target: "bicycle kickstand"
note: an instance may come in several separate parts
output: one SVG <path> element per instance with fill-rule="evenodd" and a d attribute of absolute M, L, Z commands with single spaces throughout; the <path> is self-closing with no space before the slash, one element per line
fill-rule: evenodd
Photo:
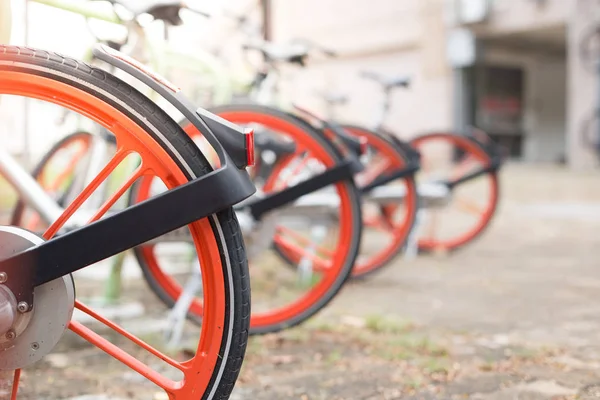
<path fill-rule="evenodd" d="M 167 324 L 165 328 L 165 339 L 169 348 L 175 348 L 180 345 L 184 327 L 188 311 L 196 294 L 202 289 L 202 281 L 199 261 L 195 259 L 191 277 L 186 284 L 183 291 L 167 317 Z"/>
<path fill-rule="evenodd" d="M 418 254 L 418 247 L 419 235 L 420 229 L 426 217 L 426 211 L 423 207 L 418 207 L 415 218 L 415 222 L 407 238 L 405 248 L 404 259 L 411 260 L 415 258 Z"/>

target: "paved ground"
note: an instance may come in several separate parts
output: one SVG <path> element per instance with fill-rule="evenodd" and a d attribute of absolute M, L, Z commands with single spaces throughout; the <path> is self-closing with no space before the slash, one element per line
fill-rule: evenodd
<path fill-rule="evenodd" d="M 424 256 L 412 262 L 399 261 L 369 280 L 349 285 L 327 310 L 310 323 L 282 334 L 252 339 L 234 399 L 480 399 L 484 400 L 600 398 L 600 236 L 600 172 L 575 174 L 556 168 L 512 165 L 505 168 L 501 209 L 491 227 L 479 241 L 459 252 L 446 256 Z M 54 380 L 73 362 L 89 357 L 89 350 L 82 346 L 76 350 L 63 348 L 37 371 L 30 372 L 23 382 L 31 389 L 50 377 Z M 108 393 L 121 398 L 159 398 L 154 388 L 132 391 L 116 390 L 137 381 L 127 375 L 101 379 L 103 371 L 90 369 L 95 374 L 87 393 Z M 72 380 L 83 377 L 80 369 L 68 375 Z"/>
<path fill-rule="evenodd" d="M 332 320 L 359 315 L 367 324 L 375 318 L 387 319 L 400 318 L 409 321 L 435 343 L 442 343 L 453 363 L 455 375 L 445 382 L 436 381 L 433 387 L 423 384 L 411 394 L 407 384 L 400 379 L 394 394 L 391 384 L 389 392 L 377 392 L 376 378 L 364 370 L 348 378 L 345 385 L 355 388 L 351 394 L 340 392 L 339 398 L 463 398 L 494 399 L 538 399 L 571 397 L 600 398 L 600 261 L 599 257 L 600 241 L 600 173 L 573 174 L 553 167 L 544 168 L 513 165 L 504 170 L 502 207 L 492 226 L 480 240 L 464 250 L 451 255 L 422 257 L 411 263 L 399 262 L 368 281 L 350 285 L 326 312 Z M 280 398 L 281 386 L 301 386 L 305 378 L 287 380 L 270 394 L 253 393 L 260 398 Z M 330 390 L 324 398 L 337 398 L 338 393 Z M 323 372 L 318 371 L 312 375 L 315 383 Z M 307 394 L 319 392 L 307 387 Z M 393 374 L 393 366 L 389 366 L 388 373 Z M 363 386 L 364 394 L 356 388 Z M 439 361 L 446 357 L 432 357 Z M 396 368 L 403 371 L 399 363 Z"/>

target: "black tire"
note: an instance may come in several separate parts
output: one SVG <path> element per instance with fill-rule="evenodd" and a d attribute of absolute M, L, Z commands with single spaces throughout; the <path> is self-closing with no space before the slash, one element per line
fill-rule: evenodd
<path fill-rule="evenodd" d="M 389 148 L 407 165 L 409 161 L 409 155 L 407 149 L 410 145 L 388 132 L 376 132 L 360 126 L 344 124 L 342 128 L 359 130 L 366 134 L 375 136 L 384 141 Z M 374 267 L 368 271 L 361 274 L 353 274 L 350 278 L 358 280 L 367 278 L 378 272 L 384 267 L 388 266 L 402 254 L 406 244 L 407 236 L 404 240 L 395 244 L 395 248 L 393 252 Z M 410 217 L 409 226 L 409 236 L 414 228 L 416 221 L 416 212 L 418 208 L 418 196 L 415 191 L 414 195 L 417 207 Z M 416 187 L 414 174 L 400 179 L 402 179 Z"/>
<path fill-rule="evenodd" d="M 15 71 L 43 77 L 62 82 L 85 92 L 97 98 L 126 115 L 140 127 L 171 156 L 189 180 L 208 173 L 212 169 L 203 155 L 181 128 L 164 111 L 142 94 L 128 84 L 104 71 L 79 61 L 50 52 L 21 47 L 0 45 L 0 74 L 4 71 Z M 247 262 L 244 244 L 239 226 L 234 211 L 230 208 L 208 217 L 220 251 L 224 280 L 223 290 L 226 295 L 225 314 L 222 340 L 217 363 L 214 368 L 210 382 L 205 391 L 193 397 L 198 400 L 228 399 L 239 374 L 247 343 L 250 311 L 250 294 Z"/>
<path fill-rule="evenodd" d="M 321 299 L 303 312 L 281 323 L 258 327 L 250 327 L 250 334 L 253 335 L 277 332 L 299 324 L 305 321 L 322 309 L 336 296 L 350 275 L 359 250 L 362 231 L 362 218 L 360 192 L 352 180 L 343 183 L 351 199 L 353 233 L 349 251 L 346 256 L 342 271 L 336 278 L 335 282 Z M 217 115 L 224 112 L 236 111 L 240 112 L 247 111 L 264 114 L 283 120 L 300 128 L 322 147 L 336 162 L 340 162 L 342 158 L 340 151 L 332 145 L 324 135 L 307 123 L 283 111 L 259 105 L 249 105 L 235 104 L 215 107 L 209 110 Z M 172 307 L 176 300 L 171 297 L 154 277 L 142 252 L 136 247 L 135 252 L 137 260 L 142 269 L 144 277 L 154 292 L 167 306 Z M 188 314 L 191 320 L 198 322 L 198 317 Z M 135 193 L 129 199 L 134 203 L 136 199 Z"/>

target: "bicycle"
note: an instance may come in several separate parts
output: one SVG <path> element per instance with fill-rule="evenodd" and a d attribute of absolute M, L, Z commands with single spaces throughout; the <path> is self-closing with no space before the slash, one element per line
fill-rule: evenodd
<path fill-rule="evenodd" d="M 489 224 L 497 209 L 499 197 L 498 173 L 503 162 L 504 156 L 499 148 L 484 131 L 473 128 L 465 135 L 441 132 L 418 135 L 408 143 L 420 153 L 421 167 L 417 176 L 417 190 L 420 201 L 415 234 L 415 250 L 424 251 L 453 251 L 469 243 L 479 236 Z M 393 89 L 408 87 L 409 79 L 403 76 L 386 77 L 376 73 L 367 71 L 362 73 L 363 77 L 372 81 L 382 87 L 384 94 L 378 117 L 375 122 L 373 132 L 386 134 L 394 140 L 399 141 L 395 135 L 383 127 L 383 123 L 390 109 L 390 97 Z M 451 223 L 442 233 L 439 228 L 442 217 Z M 458 205 L 460 212 L 458 216 L 452 213 L 452 205 Z M 474 194 L 471 199 L 463 191 L 474 188 Z M 464 211 L 474 216 L 471 221 L 465 219 Z M 359 128 L 358 132 L 368 132 L 363 128 Z"/>
<path fill-rule="evenodd" d="M 363 204 L 363 224 L 365 228 L 358 256 L 352 270 L 352 278 L 363 278 L 387 264 L 397 255 L 408 239 L 415 220 L 417 201 L 416 189 L 413 176 L 419 170 L 419 155 L 404 143 L 398 144 L 387 137 L 358 131 L 352 127 L 341 125 L 311 113 L 311 118 L 317 126 L 322 126 L 324 131 L 344 139 L 347 144 L 350 138 L 359 139 L 362 143 L 364 150 L 359 151 L 354 143 L 354 153 L 360 156 L 364 168 L 355 174 L 355 179 L 360 190 Z M 269 187 L 284 179 L 284 166 L 291 161 L 283 159 L 278 167 L 272 171 L 265 185 Z M 391 205 L 395 205 L 395 215 L 389 215 L 394 221 L 393 225 L 381 220 L 378 216 L 379 209 L 386 213 Z M 283 249 L 277 249 L 288 262 L 292 262 L 296 257 Z M 391 242 L 378 233 L 381 231 L 390 232 Z M 390 197 L 391 192 L 400 192 L 400 200 L 395 196 Z M 352 143 L 346 145 L 352 148 Z"/>
<path fill-rule="evenodd" d="M 110 8 L 96 7 L 102 1 L 92 0 L 79 1 L 59 0 L 27 0 L 80 15 L 88 21 L 95 20 L 125 26 L 127 30 L 127 37 L 122 41 L 104 41 L 96 37 L 91 27 L 90 30 L 99 42 L 119 50 L 126 44 L 132 44 L 126 53 L 149 66 L 158 73 L 171 79 L 178 85 L 178 75 L 170 76 L 169 71 L 174 69 L 185 75 L 193 75 L 195 89 L 192 93 L 192 98 L 205 104 L 222 104 L 230 102 L 237 91 L 243 91 L 247 84 L 246 79 L 240 74 L 235 75 L 219 60 L 219 55 L 196 47 L 193 52 L 181 52 L 168 45 L 168 27 L 182 25 L 180 14 L 182 9 L 204 18 L 210 18 L 209 14 L 201 10 L 189 6 L 183 1 L 173 0 L 158 2 L 151 1 L 139 3 L 119 0 L 102 0 L 114 6 Z M 164 22 L 164 37 L 148 40 L 144 28 L 139 22 L 139 16 L 149 14 L 156 21 Z M 247 34 L 253 36 L 257 34 L 244 17 L 231 16 Z M 93 55 L 90 49 L 83 59 L 88 62 L 93 62 Z M 114 9 L 118 5 L 125 9 L 129 15 L 125 16 Z M 210 94 L 210 98 L 205 98 L 205 94 Z"/>
<path fill-rule="evenodd" d="M 3 244 L 0 265 L 0 345 L 2 352 L 0 367 L 2 371 L 15 371 L 11 399 L 17 398 L 21 368 L 29 367 L 51 351 L 67 328 L 161 388 L 173 399 L 228 398 L 237 378 L 246 347 L 250 299 L 246 256 L 239 226 L 231 206 L 253 195 L 256 190 L 243 168 L 252 163 L 253 132 L 242 130 L 201 109 L 196 109 L 176 87 L 123 54 L 99 45 L 93 52 L 100 59 L 154 90 L 176 108 L 202 132 L 219 156 L 220 165 L 215 168 L 168 115 L 133 87 L 103 70 L 51 52 L 21 47 L 0 45 L 0 92 L 49 102 L 82 114 L 113 134 L 117 143 L 116 151 L 92 182 L 64 208 L 54 201 L 10 155 L 0 151 L 0 171 L 32 209 L 51 226 L 40 236 L 18 227 L 6 226 L 0 228 Z M 176 361 L 95 312 L 76 299 L 72 273 L 83 268 L 186 225 L 195 244 L 200 262 L 205 310 L 196 351 L 187 362 Z M 183 379 L 176 381 L 162 375 L 103 337 L 71 318 L 74 309 L 80 310 L 181 372 Z M 120 163 L 131 153 L 143 161 L 93 214 L 77 212 L 80 207 Z M 112 207 L 138 178 L 152 175 L 164 181 L 167 191 L 136 206 L 111 212 Z"/>
<path fill-rule="evenodd" d="M 408 249 L 414 237 L 411 233 L 416 220 L 418 198 L 414 175 L 420 168 L 419 154 L 407 144 L 386 133 L 381 133 L 355 126 L 340 124 L 330 118 L 318 117 L 313 114 L 312 119 L 326 131 L 336 130 L 339 137 L 345 135 L 364 141 L 367 150 L 361 159 L 366 168 L 355 176 L 363 201 L 363 224 L 365 228 L 364 240 L 352 272 L 352 278 L 365 277 L 391 262 L 408 243 Z M 330 115 L 334 106 L 347 101 L 344 96 L 336 95 L 327 99 Z M 280 179 L 279 175 L 283 168 L 273 171 L 272 181 Z M 280 249 L 281 254 L 291 263 L 293 257 Z M 367 236 L 367 229 L 371 230 Z"/>
<path fill-rule="evenodd" d="M 264 318 L 252 318 L 256 322 L 251 323 L 251 333 L 266 333 L 286 328 L 302 322 L 324 307 L 337 293 L 345 281 L 356 256 L 361 227 L 359 194 L 352 180 L 352 168 L 349 162 L 342 160 L 338 150 L 333 147 L 322 134 L 306 124 L 299 128 L 298 120 L 286 113 L 262 106 L 255 115 L 269 116 L 271 124 L 269 132 L 256 128 L 257 144 L 269 150 L 276 146 L 289 145 L 290 137 L 295 142 L 301 141 L 301 146 L 295 145 L 295 150 L 309 154 L 314 153 L 313 161 L 329 168 L 314 173 L 312 177 L 285 190 L 281 189 L 268 194 L 259 202 L 236 206 L 236 213 L 242 222 L 242 229 L 250 243 L 249 250 L 252 255 L 268 250 L 269 240 L 272 236 L 273 221 L 284 218 L 293 219 L 291 214 L 300 212 L 304 221 L 299 229 L 304 229 L 317 210 L 321 216 L 328 214 L 327 220 L 332 220 L 331 214 L 341 213 L 344 218 L 333 218 L 340 227 L 340 233 L 333 227 L 320 230 L 319 236 L 326 236 L 334 248 L 335 255 L 327 271 L 310 271 L 312 262 L 304 261 L 298 277 L 287 277 L 289 285 L 295 284 L 294 293 L 281 293 L 283 305 L 269 305 L 263 314 Z M 190 295 L 180 296 L 188 285 L 190 294 L 198 290 L 198 279 L 188 273 L 177 277 L 177 271 L 164 267 L 167 263 L 156 254 L 161 247 L 176 246 L 175 242 L 183 242 L 178 254 L 189 254 L 195 250 L 189 246 L 189 236 L 173 233 L 139 247 L 135 253 L 145 278 L 154 292 L 169 306 L 174 306 L 179 298 L 182 303 L 191 302 L 186 306 L 175 306 L 174 315 L 182 308 L 186 310 L 191 307 L 190 315 L 198 322 L 202 319 L 202 302 Z M 310 194 L 332 184 L 339 206 L 336 210 L 327 209 L 311 200 Z M 131 202 L 139 202 L 161 187 L 153 187 L 151 180 L 141 180 L 134 190 Z M 236 120 L 231 113 L 242 108 L 238 105 L 211 110 L 235 122 L 255 125 L 261 120 Z M 182 127 L 201 148 L 202 138 L 196 128 L 188 132 L 189 124 Z M 266 88 L 268 80 L 262 80 L 254 88 Z M 286 121 L 288 125 L 273 126 L 274 121 Z M 260 140 L 276 133 L 277 140 Z M 265 304 L 273 299 L 268 296 L 264 300 Z M 299 218 L 295 216 L 294 224 L 298 225 Z M 93 146 L 86 150 L 94 154 Z M 256 304 L 260 296 L 255 293 Z M 48 159 L 44 159 L 42 164 L 47 164 Z M 323 226 L 324 220 L 318 222 Z"/>
<path fill-rule="evenodd" d="M 316 116 L 311 112 L 308 116 L 312 126 L 330 138 L 333 143 L 342 142 L 339 147 L 347 146 L 356 148 L 361 140 L 368 154 L 362 156 L 364 165 L 369 165 L 369 160 L 380 158 L 387 159 L 392 164 L 379 171 L 366 169 L 354 177 L 360 181 L 361 195 L 366 205 L 363 209 L 367 214 L 373 214 L 369 207 L 384 208 L 392 202 L 403 204 L 404 211 L 395 213 L 395 223 L 391 230 L 392 241 L 388 243 L 384 240 L 369 246 L 362 246 L 352 271 L 352 277 L 363 277 L 385 265 L 399 253 L 408 238 L 415 220 L 417 205 L 417 196 L 413 176 L 419 167 L 418 154 L 407 144 L 385 135 L 374 135 L 370 132 L 358 131 L 347 126 L 340 126 L 333 121 Z M 269 96 L 277 86 L 279 76 L 273 64 L 279 62 L 304 67 L 310 51 L 314 49 L 330 57 L 334 57 L 336 53 L 311 42 L 295 40 L 288 44 L 276 44 L 260 40 L 245 46 L 249 49 L 254 49 L 261 53 L 267 64 L 265 69 L 257 73 L 252 85 L 254 97 L 264 103 L 269 104 L 274 101 Z M 226 118 L 236 118 L 235 113 L 245 114 L 240 123 L 247 123 L 250 118 L 257 123 L 273 117 L 268 110 L 258 110 L 252 105 L 243 104 L 234 106 L 234 112 Z M 260 173 L 262 180 L 275 171 L 279 173 L 286 170 L 286 164 L 291 163 L 295 158 L 280 154 L 268 161 L 269 168 L 263 168 Z M 398 201 L 398 196 L 391 200 L 386 185 L 391 184 L 398 186 L 397 190 L 403 190 L 402 201 Z M 289 263 L 293 264 L 299 257 L 288 254 L 275 243 L 276 251 Z M 295 116 L 307 117 L 307 112 L 292 104 L 287 106 L 287 110 L 295 110 Z M 368 227 L 374 227 L 377 222 L 367 216 L 362 222 Z M 302 123 L 295 128 L 301 130 L 307 125 Z M 380 173 L 386 173 L 385 177 L 379 177 Z M 299 166 L 294 172 L 300 172 Z M 373 246 L 380 248 L 373 251 Z M 273 188 L 271 183 L 267 188 Z"/>
<path fill-rule="evenodd" d="M 147 39 L 144 29 L 137 19 L 140 15 L 150 13 L 157 21 L 162 21 L 167 25 L 179 25 L 182 21 L 179 15 L 180 10 L 184 9 L 204 17 L 210 16 L 200 10 L 191 8 L 179 1 L 133 3 L 124 1 L 122 5 L 131 13 L 128 17 L 114 8 L 122 2 L 114 0 L 106 0 L 114 7 L 110 8 L 96 7 L 103 2 L 93 1 L 76 2 L 65 0 L 27 0 L 80 15 L 88 21 L 95 20 L 126 26 L 128 34 L 124 41 L 99 40 L 90 25 L 90 32 L 101 43 L 120 51 L 123 46 L 129 44 L 128 54 L 143 58 L 161 75 L 167 75 L 175 66 L 183 74 L 193 72 L 195 77 L 194 88 L 206 89 L 209 82 L 210 90 L 203 90 L 203 93 L 211 93 L 212 101 L 225 102 L 232 98 L 234 91 L 243 86 L 236 76 L 232 76 L 218 60 L 217 56 L 209 52 L 198 49 L 192 54 L 184 54 L 171 48 L 166 41 L 168 35 L 165 29 L 164 41 Z M 121 279 L 121 270 L 123 266 L 124 256 L 119 256 L 113 260 L 112 270 L 106 283 L 104 297 L 99 299 L 101 304 L 109 305 L 116 302 L 120 295 Z M 78 117 L 76 130 L 89 132 L 102 137 L 103 131 L 93 132 L 83 119 Z M 197 104 L 208 104 L 207 99 L 199 95 L 199 89 L 190 94 Z M 98 63 L 91 49 L 84 55 L 84 61 L 91 63 Z M 73 124 L 67 124 L 68 111 L 64 110 L 58 122 L 65 126 Z M 163 100 L 153 92 L 143 91 L 151 100 L 159 102 Z M 18 223 L 21 211 L 19 203 L 13 217 L 13 223 Z M 95 148 L 105 147 L 94 138 Z M 107 65 L 109 72 L 119 73 L 121 72 L 112 70 L 112 66 Z M 197 79 L 206 75 L 209 79 Z M 244 21 L 240 18 L 239 22 L 240 26 Z M 122 79 L 129 79 L 125 74 Z M 119 177 L 109 177 L 113 180 Z M 59 150 L 55 148 L 51 151 Z"/>

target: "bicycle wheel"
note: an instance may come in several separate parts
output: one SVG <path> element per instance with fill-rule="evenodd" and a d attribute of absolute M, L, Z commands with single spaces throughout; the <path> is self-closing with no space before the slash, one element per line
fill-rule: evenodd
<path fill-rule="evenodd" d="M 390 263 L 401 251 L 414 225 L 417 208 L 417 193 L 413 174 L 409 174 L 384 185 L 380 186 L 372 192 L 362 194 L 363 235 L 360 251 L 353 269 L 351 277 L 356 278 L 363 278 Z M 395 144 L 394 140 L 386 134 L 373 132 L 361 127 L 346 125 L 342 126 L 350 135 L 366 138 L 370 149 L 364 162 L 366 169 L 354 177 L 359 188 L 364 188 L 378 178 L 383 175 L 401 170 L 407 166 L 407 154 Z M 279 165 L 267 182 L 272 182 L 281 178 L 274 174 L 285 170 L 285 165 Z M 290 263 L 294 263 L 287 252 L 275 245 L 281 256 Z M 378 198 L 376 192 L 381 193 L 381 189 L 385 190 L 385 198 Z"/>
<path fill-rule="evenodd" d="M 317 211 L 326 221 L 320 220 L 313 214 L 294 219 L 294 205 L 288 211 L 274 210 L 260 223 L 259 227 L 245 236 L 249 251 L 253 253 L 249 256 L 253 303 L 250 334 L 261 334 L 280 330 L 301 323 L 324 307 L 338 292 L 349 275 L 357 255 L 361 232 L 361 214 L 359 193 L 352 180 L 338 182 L 318 192 L 337 203 L 335 207 Z M 340 155 L 317 130 L 283 112 L 257 105 L 232 105 L 217 107 L 211 111 L 240 126 L 252 125 L 256 133 L 267 130 L 276 139 L 296 142 L 295 152 L 286 157 L 297 168 L 307 170 L 306 165 L 312 165 L 318 172 L 340 163 Z M 164 266 L 168 261 L 169 243 L 150 246 L 141 246 L 135 249 L 138 261 L 151 288 L 167 305 L 172 306 L 180 296 L 190 273 L 184 271 L 168 274 Z M 296 266 L 302 265 L 295 269 L 287 267 L 271 248 L 273 242 L 291 253 Z M 148 180 L 140 183 L 132 197 L 133 203 L 143 201 L 151 192 L 152 183 Z M 203 306 L 201 301 L 194 301 L 190 307 L 188 316 L 196 320 L 202 318 Z M 263 186 L 264 192 L 275 192 L 298 182 L 279 182 Z M 196 129 L 188 125 L 186 132 L 198 141 Z M 321 238 L 320 243 L 315 243 L 317 236 Z M 299 200 L 311 197 L 307 195 Z"/>
<path fill-rule="evenodd" d="M 367 200 L 370 196 L 363 196 L 363 219 L 364 229 L 360 253 L 352 273 L 353 278 L 363 277 L 378 270 L 392 261 L 399 255 L 415 223 L 418 199 L 416 186 L 413 174 L 409 174 L 393 181 L 381 187 L 396 194 L 397 200 L 383 203 L 372 200 Z M 343 128 L 352 135 L 365 137 L 371 150 L 365 163 L 366 169 L 356 176 L 356 180 L 359 187 L 364 187 L 380 176 L 406 168 L 408 163 L 407 156 L 392 140 L 384 134 L 380 134 L 361 127 L 344 124 Z"/>
<path fill-rule="evenodd" d="M 229 209 L 187 225 L 197 252 L 197 258 L 202 267 L 204 313 L 195 355 L 185 361 L 176 361 L 72 298 L 70 303 L 48 304 L 36 296 L 36 303 L 44 306 L 50 315 L 34 313 L 31 319 L 47 318 L 46 328 L 35 332 L 55 331 L 58 326 L 69 329 L 93 345 L 164 390 L 171 400 L 196 399 L 228 399 L 239 372 L 246 345 L 249 310 L 249 286 L 244 245 L 233 210 Z M 141 164 L 100 207 L 87 223 L 100 219 L 130 186 L 142 176 L 153 176 L 172 189 L 212 170 L 204 157 L 175 122 L 157 106 L 129 85 L 104 71 L 54 53 L 20 47 L 0 46 L 0 93 L 36 99 L 67 108 L 84 116 L 113 133 L 118 143 L 114 154 L 94 180 L 65 209 L 58 219 L 51 221 L 42 236 L 48 241 L 70 220 L 91 192 L 100 185 L 121 162 L 132 154 L 142 159 Z M 69 319 L 74 307 L 112 329 L 116 335 L 109 341 L 81 323 Z M 167 375 L 147 366 L 141 348 L 177 370 L 180 378 Z M 152 385 L 135 385 L 133 380 L 125 384 L 147 399 L 157 391 Z M 35 387 L 35 378 L 29 379 L 26 373 L 24 379 L 26 384 L 18 390 L 26 397 L 39 398 L 37 394 L 26 392 Z M 56 388 L 66 393 L 53 393 L 54 398 L 71 397 L 74 386 Z M 117 337 L 136 347 L 136 351 L 127 352 L 118 345 Z M 13 388 L 14 399 L 19 385 L 20 370 L 16 370 Z M 40 350 L 51 343 L 40 342 L 36 354 L 42 356 L 52 349 Z M 59 313 L 69 316 L 65 321 L 53 320 Z M 74 283 L 69 274 L 58 280 Z M 2 365 L 5 370 L 7 351 L 3 351 Z M 28 369 L 31 360 L 22 360 Z M 105 391 L 118 390 L 111 385 Z M 60 382 L 54 371 L 53 381 Z M 48 382 L 43 381 L 46 393 Z M 21 344 L 16 337 L 15 346 Z"/>
<path fill-rule="evenodd" d="M 424 208 L 423 220 L 419 227 L 419 249 L 425 251 L 439 250 L 444 251 L 453 251 L 471 242 L 481 235 L 491 221 L 497 209 L 499 198 L 499 185 L 497 171 L 493 170 L 460 184 L 450 191 L 446 199 L 428 198 L 432 202 L 444 204 Z M 417 185 L 420 194 L 431 188 L 435 189 L 436 182 L 455 179 L 466 176 L 472 172 L 490 165 L 492 161 L 490 156 L 476 141 L 464 136 L 446 133 L 432 133 L 416 137 L 410 142 L 421 154 L 421 169 L 417 177 Z"/>
<path fill-rule="evenodd" d="M 64 195 L 70 192 L 73 187 L 75 175 L 85 169 L 85 160 L 88 155 L 93 136 L 90 132 L 81 131 L 66 136 L 54 144 L 36 165 L 31 174 L 39 183 L 41 187 L 55 199 L 60 206 L 65 206 Z M 11 225 L 19 226 L 34 231 L 40 230 L 38 225 L 41 221 L 39 215 L 32 210 L 27 208 L 25 203 L 19 198 L 11 215 Z"/>

